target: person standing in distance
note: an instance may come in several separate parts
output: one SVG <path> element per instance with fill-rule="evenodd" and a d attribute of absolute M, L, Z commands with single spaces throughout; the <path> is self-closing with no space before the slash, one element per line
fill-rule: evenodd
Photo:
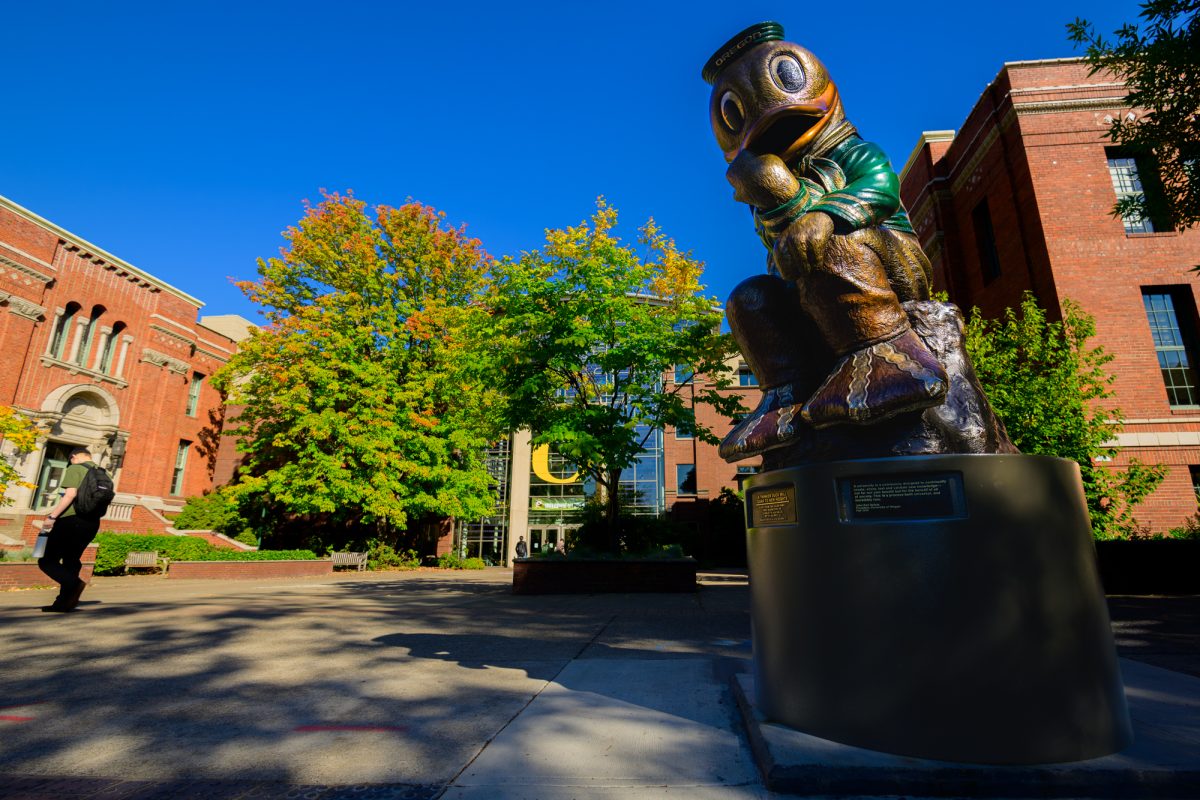
<path fill-rule="evenodd" d="M 45 612 L 69 612 L 74 610 L 87 583 L 79 577 L 82 567 L 81 558 L 85 549 L 97 533 L 101 518 L 79 514 L 74 506 L 77 492 L 90 468 L 97 468 L 88 449 L 76 446 L 69 455 L 70 465 L 65 471 L 62 483 L 63 495 L 48 514 L 42 528 L 49 533 L 45 555 L 38 561 L 39 569 L 60 585 L 60 592 L 52 605 L 41 608 Z"/>
<path fill-rule="evenodd" d="M 518 541 L 515 546 L 515 553 L 517 558 L 524 558 L 528 556 L 528 547 L 523 536 L 520 536 Z"/>

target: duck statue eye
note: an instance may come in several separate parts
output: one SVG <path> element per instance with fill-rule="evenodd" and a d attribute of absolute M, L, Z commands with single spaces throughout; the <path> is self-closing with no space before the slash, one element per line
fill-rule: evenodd
<path fill-rule="evenodd" d="M 728 129 L 735 133 L 739 132 L 744 124 L 745 118 L 744 112 L 740 98 L 733 91 L 726 91 L 722 96 L 720 102 L 720 110 L 722 119 Z"/>
<path fill-rule="evenodd" d="M 771 62 L 769 72 L 776 85 L 787 92 L 794 93 L 803 88 L 805 83 L 805 77 L 803 69 L 798 59 L 791 54 L 782 54 L 775 57 Z"/>

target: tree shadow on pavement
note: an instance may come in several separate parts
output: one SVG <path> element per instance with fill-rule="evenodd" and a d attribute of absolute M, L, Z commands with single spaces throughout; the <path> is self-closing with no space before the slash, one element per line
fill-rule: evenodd
<path fill-rule="evenodd" d="M 247 779 L 307 784 L 392 783 L 436 784 L 446 782 L 574 658 L 676 659 L 748 654 L 749 627 L 744 586 L 709 588 L 691 596 L 516 597 L 506 582 L 407 577 L 403 579 L 225 590 L 222 596 L 192 586 L 175 598 L 169 585 L 86 600 L 79 613 L 58 616 L 6 606 L 0 669 L 4 682 L 0 715 L 26 720 L 0 722 L 0 773 L 102 777 L 161 781 L 184 778 Z"/>

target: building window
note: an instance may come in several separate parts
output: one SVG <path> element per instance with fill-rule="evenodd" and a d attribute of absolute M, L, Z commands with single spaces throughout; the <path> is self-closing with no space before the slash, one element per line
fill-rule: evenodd
<path fill-rule="evenodd" d="M 181 495 L 183 491 L 184 476 L 188 452 L 190 448 L 190 442 L 186 441 L 181 441 L 178 447 L 172 476 L 171 487 L 171 495 Z"/>
<path fill-rule="evenodd" d="M 1000 275 L 1001 269 L 992 220 L 987 200 L 983 199 L 975 208 L 972 213 L 972 219 L 982 273 L 985 283 L 991 282 Z"/>
<path fill-rule="evenodd" d="M 1134 198 L 1142 199 L 1146 197 L 1146 188 L 1142 176 L 1153 177 L 1153 171 L 1147 168 L 1146 162 L 1118 148 L 1106 148 L 1107 163 L 1116 196 L 1118 201 Z M 1139 214 L 1126 217 L 1122 220 L 1126 233 L 1152 233 L 1162 227 L 1155 225 L 1151 218 Z"/>
<path fill-rule="evenodd" d="M 692 429 L 686 426 L 676 426 L 675 431 L 675 440 L 690 440 L 694 439 L 694 433 Z"/>
<path fill-rule="evenodd" d="M 738 385 L 742 387 L 755 387 L 759 385 L 757 378 L 747 364 L 743 363 L 738 366 Z"/>
<path fill-rule="evenodd" d="M 676 384 L 684 384 L 690 382 L 694 376 L 694 372 L 685 365 L 676 365 L 674 369 L 674 374 L 673 379 Z"/>
<path fill-rule="evenodd" d="M 62 360 L 72 324 L 75 315 L 82 307 L 77 303 L 69 303 L 63 314 L 59 316 L 51 338 L 49 353 L 52 357 Z"/>
<path fill-rule="evenodd" d="M 125 322 L 117 322 L 114 325 L 111 333 L 105 341 L 103 350 L 99 364 L 99 371 L 108 374 L 112 374 L 112 368 L 115 355 L 120 337 L 126 328 Z"/>
<path fill-rule="evenodd" d="M 1198 503 L 1200 503 L 1200 466 L 1192 465 L 1189 468 L 1191 483 L 1194 495 L 1196 495 Z"/>
<path fill-rule="evenodd" d="M 1143 290 L 1144 306 L 1150 326 L 1154 345 L 1170 406 L 1197 406 L 1200 402 L 1196 369 L 1195 306 L 1189 287 L 1157 287 Z"/>
<path fill-rule="evenodd" d="M 197 372 L 193 374 L 189 387 L 186 411 L 187 416 L 194 417 L 196 416 L 201 388 L 205 376 Z"/>
<path fill-rule="evenodd" d="M 106 310 L 101 306 L 95 306 L 92 311 L 86 323 L 81 326 L 78 347 L 73 361 L 78 365 L 87 366 L 87 359 L 98 320 Z"/>
<path fill-rule="evenodd" d="M 695 495 L 697 491 L 696 469 L 694 464 L 686 464 L 682 463 L 676 465 L 677 475 L 677 493 L 680 495 Z"/>

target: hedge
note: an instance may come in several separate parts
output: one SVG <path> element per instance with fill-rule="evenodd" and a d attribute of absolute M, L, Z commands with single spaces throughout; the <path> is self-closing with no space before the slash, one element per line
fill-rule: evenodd
<path fill-rule="evenodd" d="M 95 539 L 98 549 L 94 573 L 98 575 L 121 574 L 127 554 L 132 551 L 157 551 L 160 556 L 176 561 L 249 561 L 272 560 L 310 560 L 318 558 L 312 550 L 242 551 L 214 547 L 202 538 L 189 536 L 129 535 L 101 533 Z"/>

